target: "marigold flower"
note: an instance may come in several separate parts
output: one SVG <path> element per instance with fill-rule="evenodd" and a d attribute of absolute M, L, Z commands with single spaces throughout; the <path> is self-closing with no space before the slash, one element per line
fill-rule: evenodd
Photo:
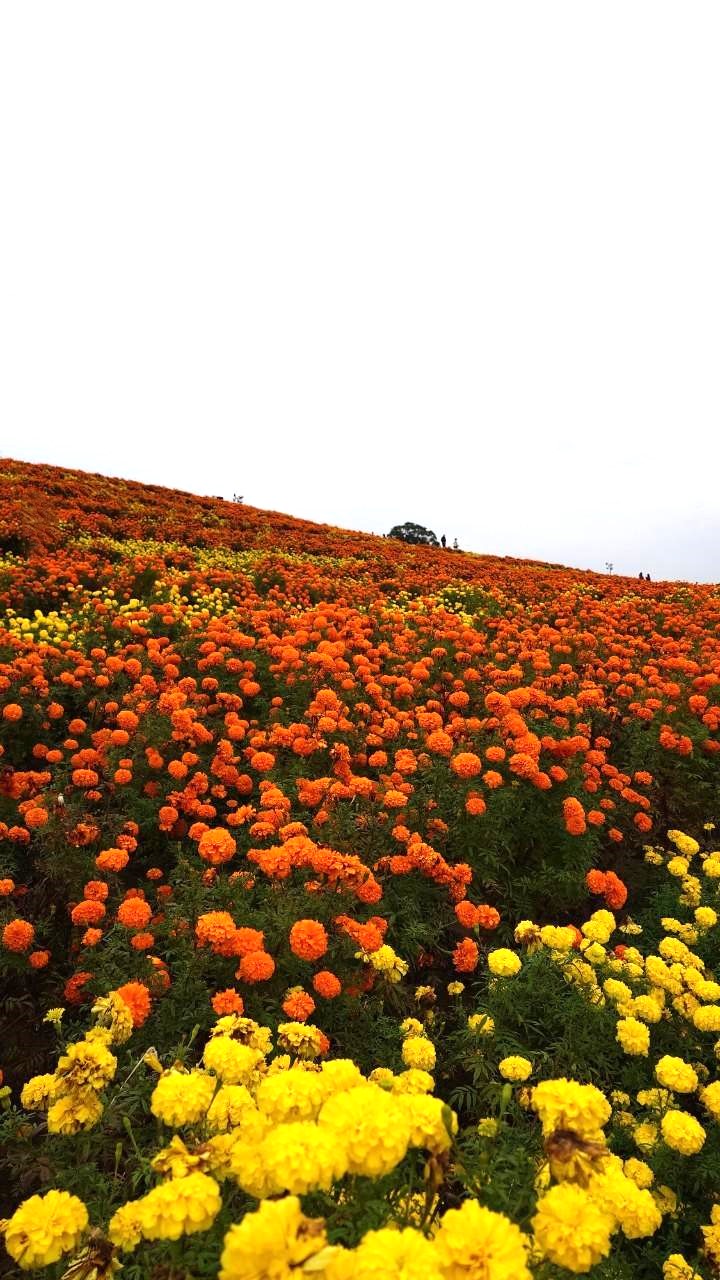
<path fill-rule="evenodd" d="M 326 930 L 320 922 L 310 919 L 305 919 L 297 922 L 291 928 L 289 938 L 291 949 L 296 956 L 310 962 L 315 961 L 325 954 L 328 948 L 328 938 Z"/>
<path fill-rule="evenodd" d="M 29 950 L 34 940 L 35 934 L 34 926 L 29 922 L 19 917 L 5 925 L 2 934 L 2 943 L 7 950 L 17 953 L 22 953 Z"/>
<path fill-rule="evenodd" d="M 76 1248 L 89 1222 L 87 1207 L 79 1198 L 65 1191 L 51 1190 L 42 1196 L 34 1195 L 22 1203 L 4 1226 L 5 1247 L 12 1258 L 24 1270 L 44 1267 L 56 1262 L 66 1253 Z"/>

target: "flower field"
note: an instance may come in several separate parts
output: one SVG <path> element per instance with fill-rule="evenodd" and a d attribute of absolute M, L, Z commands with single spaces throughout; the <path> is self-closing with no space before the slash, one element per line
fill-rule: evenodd
<path fill-rule="evenodd" d="M 0 1274 L 123 1280 L 276 1280 L 307 1275 L 332 1280 L 561 1280 L 581 1273 L 603 1280 L 713 1280 L 720 1263 L 720 587 L 608 577 L 551 565 L 407 545 L 187 493 L 0 459 L 0 1117 Z"/>

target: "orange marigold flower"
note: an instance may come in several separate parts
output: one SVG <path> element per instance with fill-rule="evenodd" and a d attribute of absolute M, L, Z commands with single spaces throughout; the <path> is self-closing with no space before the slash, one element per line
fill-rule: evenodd
<path fill-rule="evenodd" d="M 501 774 L 494 770 L 487 770 L 483 776 L 483 781 L 491 790 L 496 789 L 503 785 L 503 778 Z"/>
<path fill-rule="evenodd" d="M 110 848 L 99 853 L 95 859 L 95 863 L 99 870 L 115 872 L 121 872 L 128 864 L 129 860 L 129 855 L 123 848 Z"/>
<path fill-rule="evenodd" d="M 123 1000 L 131 1012 L 134 1027 L 140 1027 L 146 1020 L 151 1010 L 151 998 L 149 990 L 144 983 L 137 981 L 131 981 L 116 989 L 115 993 Z"/>
<path fill-rule="evenodd" d="M 237 928 L 233 942 L 233 954 L 241 957 L 249 954 L 252 952 L 264 950 L 264 932 L 247 926 L 242 926 Z"/>
<path fill-rule="evenodd" d="M 342 987 L 341 983 L 335 974 L 327 970 L 321 970 L 314 975 L 312 983 L 314 989 L 317 994 L 326 999 L 332 999 L 337 997 L 341 993 Z"/>
<path fill-rule="evenodd" d="M 148 903 L 139 898 L 133 897 L 122 902 L 118 908 L 117 917 L 118 922 L 128 928 L 142 929 L 148 924 L 152 916 L 152 912 Z"/>
<path fill-rule="evenodd" d="M 81 926 L 96 925 L 104 918 L 106 911 L 104 904 L 98 900 L 88 899 L 77 904 L 73 909 L 71 913 L 71 918 L 74 925 Z"/>
<path fill-rule="evenodd" d="M 429 751 L 444 756 L 450 756 L 453 749 L 453 739 L 444 730 L 434 730 L 428 736 L 426 740 L 426 745 Z"/>
<path fill-rule="evenodd" d="M 474 928 L 478 922 L 478 912 L 476 907 L 469 900 L 465 899 L 456 904 L 455 909 L 456 918 L 462 927 L 468 929 Z"/>
<path fill-rule="evenodd" d="M 244 1001 L 237 991 L 233 988 L 229 988 L 215 994 L 212 998 L 211 1002 L 214 1012 L 219 1016 L 223 1016 L 235 1013 L 238 1014 L 243 1014 L 244 1010 Z"/>
<path fill-rule="evenodd" d="M 604 894 L 606 885 L 606 876 L 604 872 L 596 869 L 592 869 L 587 872 L 585 879 L 587 886 L 591 893 L 598 894 Z"/>
<path fill-rule="evenodd" d="M 83 768 L 74 769 L 71 776 L 73 784 L 80 787 L 91 788 L 97 786 L 99 779 L 99 775 L 95 770 Z"/>
<path fill-rule="evenodd" d="M 107 899 L 109 890 L 106 882 L 97 880 L 91 880 L 84 885 L 83 895 L 85 899 L 103 902 Z"/>
<path fill-rule="evenodd" d="M 471 939 L 466 938 L 457 944 L 453 952 L 453 963 L 455 968 L 458 972 L 465 973 L 474 971 L 478 964 L 479 956 L 479 951 L 476 943 Z"/>
<path fill-rule="evenodd" d="M 312 1015 L 316 1006 L 312 997 L 300 987 L 294 987 L 287 992 L 282 1004 L 282 1008 L 287 1017 L 295 1021 L 304 1022 Z"/>
<path fill-rule="evenodd" d="M 486 812 L 487 807 L 484 798 L 476 793 L 472 793 L 467 798 L 465 804 L 465 809 L 468 814 L 472 816 L 479 816 Z"/>
<path fill-rule="evenodd" d="M 585 813 L 582 805 L 576 798 L 571 796 L 566 798 L 563 802 L 563 816 L 567 832 L 572 835 L 582 835 L 586 830 Z"/>
<path fill-rule="evenodd" d="M 67 1002 L 71 1004 L 79 1004 L 85 999 L 90 998 L 88 994 L 84 992 L 83 988 L 93 977 L 92 973 L 83 971 L 72 976 L 66 983 L 64 989 L 64 997 Z"/>
<path fill-rule="evenodd" d="M 628 894 L 627 889 L 624 883 L 613 871 L 608 871 L 605 877 L 605 887 L 604 894 L 607 905 L 614 910 L 617 910 L 626 904 Z"/>
<path fill-rule="evenodd" d="M 480 928 L 488 930 L 493 930 L 499 925 L 501 917 L 499 912 L 494 908 L 486 904 L 482 904 L 477 908 L 478 918 L 477 922 Z"/>
<path fill-rule="evenodd" d="M 234 856 L 237 847 L 236 842 L 229 832 L 223 828 L 206 829 L 201 836 L 198 847 L 198 851 L 202 859 L 214 866 L 227 862 Z"/>
<path fill-rule="evenodd" d="M 132 937 L 129 944 L 137 951 L 149 950 L 154 944 L 155 940 L 154 935 L 148 932 L 139 932 Z"/>
<path fill-rule="evenodd" d="M 37 950 L 32 952 L 28 958 L 30 966 L 37 971 L 47 966 L 51 957 L 51 953 L 47 950 Z"/>
<path fill-rule="evenodd" d="M 40 806 L 33 806 L 25 811 L 24 818 L 26 826 L 31 830 L 35 830 L 40 828 L 47 824 L 49 817 L 48 811 L 44 808 Z"/>
<path fill-rule="evenodd" d="M 252 768 L 260 772 L 268 772 L 275 766 L 275 757 L 272 753 L 263 751 L 255 751 L 250 762 Z"/>
<path fill-rule="evenodd" d="M 482 762 L 479 756 L 472 752 L 461 752 L 451 760 L 451 770 L 460 778 L 469 778 L 477 776 L 482 772 Z"/>
<path fill-rule="evenodd" d="M 312 962 L 324 955 L 328 948 L 328 936 L 324 927 L 320 922 L 310 919 L 304 919 L 295 923 L 290 930 L 289 940 L 291 949 L 295 955 L 302 959 Z"/>
<path fill-rule="evenodd" d="M 20 953 L 28 951 L 33 942 L 35 935 L 34 926 L 29 922 L 21 918 L 16 918 L 5 925 L 2 935 L 3 946 L 9 951 Z"/>
<path fill-rule="evenodd" d="M 98 944 L 102 938 L 103 934 L 103 930 L 96 928 L 88 928 L 83 935 L 81 940 L 83 946 L 88 946 L 92 947 Z"/>
<path fill-rule="evenodd" d="M 238 931 L 230 913 L 223 911 L 214 911 L 202 915 L 198 917 L 195 928 L 195 934 L 199 945 L 210 945 L 213 950 L 224 949 L 226 954 L 235 954 L 234 950 L 236 935 Z"/>
<path fill-rule="evenodd" d="M 21 706 L 16 703 L 7 703 L 3 709 L 3 719 L 9 722 L 18 722 L 23 716 L 23 711 Z"/>
<path fill-rule="evenodd" d="M 15 882 L 10 878 L 0 879 L 0 897 L 6 897 L 12 894 L 15 888 Z"/>
<path fill-rule="evenodd" d="M 242 957 L 236 976 L 241 979 L 251 984 L 267 980 L 272 976 L 275 970 L 275 962 L 270 954 L 262 950 L 256 950 Z"/>

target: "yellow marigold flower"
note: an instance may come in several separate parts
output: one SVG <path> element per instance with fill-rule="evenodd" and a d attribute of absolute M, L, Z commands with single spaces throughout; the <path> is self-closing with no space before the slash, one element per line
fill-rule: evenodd
<path fill-rule="evenodd" d="M 140 1208 L 141 1200 L 135 1200 L 127 1203 L 119 1208 L 111 1217 L 108 1227 L 108 1236 L 112 1243 L 122 1250 L 128 1252 L 136 1248 L 142 1238 L 142 1228 Z"/>
<path fill-rule="evenodd" d="M 103 1043 L 93 1042 L 86 1038 L 68 1046 L 66 1053 L 59 1058 L 55 1074 L 58 1081 L 63 1089 L 93 1089 L 99 1092 L 114 1077 L 118 1061 Z"/>
<path fill-rule="evenodd" d="M 326 1099 L 336 1093 L 345 1091 L 363 1083 L 363 1077 L 356 1063 L 349 1059 L 333 1059 L 322 1063 L 319 1077 L 323 1091 L 323 1095 Z"/>
<path fill-rule="evenodd" d="M 444 1280 L 476 1280 L 479 1276 L 486 1280 L 532 1280 L 527 1264 L 529 1241 L 516 1225 L 502 1214 L 491 1211 L 474 1200 L 466 1200 L 459 1209 L 449 1209 L 443 1216 L 434 1238 L 436 1254 Z"/>
<path fill-rule="evenodd" d="M 424 1024 L 417 1019 L 412 1017 L 407 1017 L 400 1025 L 400 1031 L 404 1036 L 411 1035 L 422 1035 L 424 1032 Z"/>
<path fill-rule="evenodd" d="M 694 1092 L 698 1085 L 698 1075 L 692 1066 L 681 1059 L 670 1055 L 664 1055 L 657 1063 L 655 1067 L 655 1076 L 661 1086 L 675 1092 L 685 1093 Z"/>
<path fill-rule="evenodd" d="M 179 1239 L 184 1235 L 206 1230 L 211 1226 L 222 1204 L 218 1183 L 213 1178 L 203 1172 L 192 1172 L 186 1176 L 175 1178 L 154 1188 L 138 1202 L 143 1237 L 147 1239 Z"/>
<path fill-rule="evenodd" d="M 713 1205 L 711 1212 L 711 1225 L 704 1226 L 701 1228 L 703 1236 L 704 1249 L 715 1270 L 720 1264 L 720 1216 L 717 1205 Z"/>
<path fill-rule="evenodd" d="M 522 964 L 520 957 L 514 952 L 506 948 L 499 948 L 488 952 L 487 959 L 489 971 L 496 977 L 510 977 L 515 975 L 520 971 Z"/>
<path fill-rule="evenodd" d="M 287 1196 L 280 1200 L 263 1202 L 255 1212 L 245 1214 L 241 1223 L 231 1226 L 225 1237 L 218 1280 L 282 1280 L 282 1277 L 301 1272 L 304 1264 L 327 1245 L 323 1219 L 309 1219 L 303 1215 L 298 1197 Z"/>
<path fill-rule="evenodd" d="M 648 1028 L 637 1019 L 631 1017 L 618 1020 L 616 1031 L 616 1038 L 626 1054 L 633 1056 L 648 1055 L 650 1040 Z"/>
<path fill-rule="evenodd" d="M 196 1124 L 204 1119 L 210 1105 L 216 1085 L 215 1079 L 206 1073 L 198 1071 L 184 1072 L 173 1068 L 164 1074 L 158 1081 L 151 1097 L 151 1112 L 170 1127 L 180 1127 L 187 1124 Z"/>
<path fill-rule="evenodd" d="M 85 1205 L 79 1198 L 66 1192 L 52 1189 L 43 1196 L 34 1195 L 22 1203 L 4 1225 L 5 1246 L 11 1258 L 24 1270 L 44 1267 L 58 1261 L 63 1254 L 75 1249 L 88 1225 L 88 1213 Z"/>
<path fill-rule="evenodd" d="M 711 1032 L 715 1033 L 720 1032 L 720 1006 L 712 1005 L 705 1006 L 696 1008 L 692 1014 L 692 1022 L 697 1030 Z"/>
<path fill-rule="evenodd" d="M 418 1068 L 410 1068 L 392 1077 L 391 1086 L 391 1093 L 398 1095 L 424 1095 L 432 1092 L 435 1085 L 434 1077 L 427 1072 Z"/>
<path fill-rule="evenodd" d="M 297 1057 L 304 1059 L 312 1059 L 318 1056 L 322 1048 L 322 1035 L 319 1029 L 309 1024 L 292 1021 L 278 1025 L 278 1045 L 285 1050 L 293 1052 Z"/>
<path fill-rule="evenodd" d="M 485 1117 L 480 1119 L 477 1125 L 477 1131 L 479 1136 L 483 1138 L 491 1139 L 496 1137 L 498 1132 L 499 1126 L 497 1119 L 490 1117 Z"/>
<path fill-rule="evenodd" d="M 632 1179 L 635 1184 L 642 1189 L 649 1189 L 652 1185 L 654 1181 L 654 1174 L 649 1165 L 633 1156 L 624 1161 L 623 1170 L 626 1176 Z"/>
<path fill-rule="evenodd" d="M 378 1178 L 391 1171 L 404 1158 L 410 1139 L 410 1126 L 406 1110 L 401 1101 L 378 1086 L 369 1083 L 333 1096 L 324 1104 L 319 1116 L 319 1125 L 327 1127 L 346 1144 L 349 1172 Z"/>
<path fill-rule="evenodd" d="M 125 1001 L 115 992 L 111 992 L 108 996 L 98 998 L 92 1006 L 91 1013 L 99 1025 L 110 1029 L 112 1043 L 119 1044 L 125 1043 L 131 1036 L 133 1029 L 133 1020 L 131 1011 Z"/>
<path fill-rule="evenodd" d="M 347 1171 L 348 1162 L 341 1136 L 327 1128 L 308 1121 L 277 1125 L 262 1142 L 262 1153 L 268 1177 L 279 1189 L 298 1195 L 321 1189 L 326 1190 Z"/>
<path fill-rule="evenodd" d="M 495 1023 L 493 1018 L 487 1013 L 476 1013 L 469 1016 L 467 1022 L 468 1028 L 475 1033 L 489 1036 L 493 1034 L 495 1030 Z"/>
<path fill-rule="evenodd" d="M 604 910 L 600 910 L 592 914 L 589 920 L 582 925 L 581 931 L 586 938 L 592 941 L 603 944 L 607 943 L 615 930 L 616 924 L 615 918 L 611 912 Z"/>
<path fill-rule="evenodd" d="M 371 953 L 359 953 L 359 957 L 370 963 L 373 968 L 393 983 L 398 982 L 408 971 L 409 965 L 396 954 L 392 947 L 384 943 L 380 948 Z"/>
<path fill-rule="evenodd" d="M 637 1018 L 641 1021 L 650 1024 L 655 1024 L 661 1020 L 662 1016 L 662 1006 L 650 995 L 640 995 L 631 1000 L 629 1007 L 630 1011 L 630 1016 Z"/>
<path fill-rule="evenodd" d="M 700 1094 L 700 1099 L 702 1103 L 715 1119 L 720 1119 L 720 1081 L 714 1081 L 705 1087 Z"/>
<path fill-rule="evenodd" d="M 611 1235 L 615 1227 L 615 1218 L 597 1205 L 586 1190 L 576 1184 L 565 1182 L 550 1188 L 538 1202 L 536 1214 L 532 1220 L 535 1241 L 549 1261 L 578 1274 L 584 1273 L 610 1253 Z"/>
<path fill-rule="evenodd" d="M 623 982 L 609 977 L 601 986 L 606 996 L 616 1002 L 623 1003 L 632 1000 L 632 992 L 629 986 Z"/>
<path fill-rule="evenodd" d="M 426 1149 L 436 1154 L 449 1150 L 458 1128 L 457 1116 L 442 1099 L 424 1094 L 407 1094 L 401 1098 L 410 1127 L 409 1146 Z"/>
<path fill-rule="evenodd" d="M 389 1091 L 392 1090 L 395 1080 L 395 1075 L 389 1068 L 381 1067 L 377 1067 L 372 1070 L 368 1077 L 368 1081 L 381 1087 Z"/>
<path fill-rule="evenodd" d="M 22 1106 L 28 1110 L 46 1111 L 57 1091 L 58 1083 L 54 1074 L 43 1074 L 31 1078 L 22 1088 L 20 1098 Z"/>
<path fill-rule="evenodd" d="M 91 1089 L 73 1090 L 63 1094 L 54 1101 L 48 1110 L 47 1119 L 48 1132 L 66 1135 L 72 1135 L 91 1128 L 99 1122 L 103 1112 L 103 1105 L 97 1094 Z"/>
<path fill-rule="evenodd" d="M 501 1060 L 498 1067 L 500 1073 L 505 1080 L 515 1082 L 523 1081 L 527 1080 L 532 1072 L 532 1063 L 527 1059 L 518 1055 L 510 1055 Z"/>
<path fill-rule="evenodd" d="M 460 995 L 465 989 L 465 984 L 459 981 L 454 981 L 447 984 L 447 991 L 449 995 L 454 996 Z M 416 990 L 423 990 L 421 987 Z M 416 998 L 418 998 L 417 991 L 416 992 Z M 432 991 L 432 988 L 427 989 Z"/>
<path fill-rule="evenodd" d="M 366 1234 L 352 1255 L 352 1268 L 347 1274 L 355 1280 L 444 1280 L 445 1273 L 440 1269 L 434 1244 L 412 1227 L 401 1229 L 386 1227 Z"/>
<path fill-rule="evenodd" d="M 696 974 L 692 987 L 693 994 L 705 1002 L 715 1002 L 720 999 L 720 984 L 713 980 L 708 980 L 698 976 L 695 971 L 689 971 Z M 684 979 L 689 986 L 687 975 Z"/>
<path fill-rule="evenodd" d="M 714 853 L 708 856 L 703 863 L 702 868 L 703 874 L 712 879 L 720 878 L 720 854 Z"/>
<path fill-rule="evenodd" d="M 253 1097 L 244 1085 L 222 1085 L 217 1091 L 207 1112 L 206 1119 L 208 1127 L 215 1132 L 224 1132 L 241 1124 L 248 1112 L 259 1115 Z"/>
<path fill-rule="evenodd" d="M 679 878 L 685 876 L 689 869 L 689 863 L 686 858 L 679 856 L 675 856 L 668 861 L 666 868 L 669 874 Z"/>
<path fill-rule="evenodd" d="M 611 1167 L 593 1176 L 590 1180 L 587 1189 L 595 1204 L 614 1218 L 628 1239 L 644 1238 L 655 1233 L 662 1224 L 662 1216 L 649 1190 L 638 1187 L 634 1181 L 627 1177 L 621 1168 Z"/>
<path fill-rule="evenodd" d="M 272 1051 L 272 1034 L 269 1028 L 262 1026 L 252 1019 L 243 1015 L 235 1013 L 219 1017 L 210 1032 L 210 1036 L 230 1036 L 232 1039 L 259 1051 L 264 1057 Z"/>
<path fill-rule="evenodd" d="M 525 945 L 531 953 L 537 950 L 541 937 L 541 931 L 537 925 L 531 920 L 521 920 L 514 929 L 514 940 L 519 945 Z"/>
<path fill-rule="evenodd" d="M 580 1083 L 563 1078 L 541 1082 L 532 1090 L 531 1105 L 540 1118 L 544 1135 L 550 1135 L 558 1129 L 570 1129 L 582 1137 L 596 1140 L 603 1126 L 610 1118 L 611 1108 L 603 1093 L 593 1085 Z"/>
<path fill-rule="evenodd" d="M 712 908 L 707 906 L 701 906 L 695 909 L 694 916 L 695 920 L 699 927 L 704 931 L 708 930 L 717 924 L 718 918 L 716 911 Z"/>
<path fill-rule="evenodd" d="M 680 1110 L 670 1110 L 662 1117 L 661 1124 L 662 1136 L 667 1145 L 681 1154 L 688 1156 L 696 1154 L 701 1150 L 706 1138 L 705 1130 L 693 1116 Z"/>
<path fill-rule="evenodd" d="M 322 1074 L 295 1069 L 263 1079 L 257 1089 L 255 1097 L 259 1110 L 275 1123 L 285 1123 L 303 1120 L 315 1120 L 328 1094 Z"/>
<path fill-rule="evenodd" d="M 675 1192 L 670 1188 L 662 1184 L 654 1189 L 652 1193 L 659 1210 L 664 1215 L 675 1215 L 677 1210 L 677 1197 Z"/>
<path fill-rule="evenodd" d="M 543 945 L 553 950 L 561 952 L 567 952 L 573 947 L 575 939 L 575 934 L 574 930 L 566 926 L 561 926 L 545 925 L 540 930 L 540 938 Z"/>
<path fill-rule="evenodd" d="M 406 1066 L 428 1071 L 434 1068 L 436 1060 L 436 1054 L 434 1046 L 431 1041 L 424 1036 L 412 1034 L 405 1038 L 402 1048 L 402 1059 Z"/>
<path fill-rule="evenodd" d="M 673 1253 L 667 1258 L 663 1264 L 663 1280 L 702 1280 L 700 1273 L 695 1270 L 685 1259 L 680 1253 Z"/>
<path fill-rule="evenodd" d="M 636 1098 L 638 1103 L 642 1106 L 651 1108 L 657 1110 L 664 1110 L 672 1100 L 672 1094 L 667 1088 L 652 1088 L 638 1091 Z"/>
<path fill-rule="evenodd" d="M 647 1151 L 651 1150 L 656 1146 L 658 1139 L 658 1126 L 650 1121 L 637 1124 L 633 1130 L 633 1139 L 638 1147 L 642 1150 Z"/>
<path fill-rule="evenodd" d="M 239 1133 L 233 1132 L 229 1135 L 230 1141 L 228 1147 L 218 1154 L 219 1162 L 225 1176 L 232 1176 L 244 1192 L 258 1200 L 278 1193 L 280 1189 L 271 1176 L 265 1159 L 263 1141 L 245 1140 Z"/>
<path fill-rule="evenodd" d="M 698 853 L 700 849 L 700 845 L 695 839 L 676 829 L 668 830 L 668 838 L 685 857 L 690 858 Z"/>
<path fill-rule="evenodd" d="M 54 1026 L 59 1027 L 63 1017 L 65 1010 L 63 1007 L 54 1007 L 47 1010 L 43 1018 L 43 1022 L 46 1022 Z"/>
<path fill-rule="evenodd" d="M 261 1051 L 233 1039 L 228 1036 L 219 1035 L 209 1039 L 203 1053 L 203 1064 L 208 1070 L 212 1071 L 226 1084 L 245 1084 L 252 1080 L 260 1063 L 264 1062 L 264 1056 Z"/>

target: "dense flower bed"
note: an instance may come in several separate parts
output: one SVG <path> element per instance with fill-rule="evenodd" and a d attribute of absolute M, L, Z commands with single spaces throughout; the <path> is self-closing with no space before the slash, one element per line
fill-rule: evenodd
<path fill-rule="evenodd" d="M 48 1266 L 48 1275 L 154 1277 L 461 1277 L 500 1280 L 526 1276 L 711 1277 L 720 1260 L 717 1052 L 720 1028 L 716 909 L 720 859 L 712 844 L 720 790 L 720 593 L 716 587 L 636 582 L 538 564 L 415 548 L 182 493 L 0 461 L 0 963 L 5 991 L 0 1057 L 5 1076 L 0 1162 L 6 1251 L 19 1267 Z"/>

